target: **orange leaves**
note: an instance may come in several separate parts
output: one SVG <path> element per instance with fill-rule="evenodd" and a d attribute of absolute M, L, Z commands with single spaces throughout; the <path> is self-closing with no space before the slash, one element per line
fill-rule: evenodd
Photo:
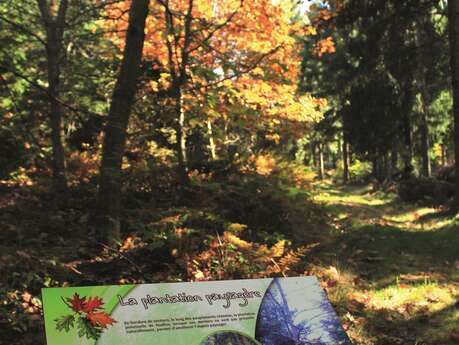
<path fill-rule="evenodd" d="M 270 247 L 265 244 L 259 244 L 250 242 L 242 239 L 230 231 L 226 231 L 222 236 L 217 235 L 210 244 L 208 249 L 197 255 L 188 262 L 188 271 L 193 280 L 230 279 L 236 277 L 247 277 L 252 278 L 283 275 L 286 276 L 290 271 L 294 273 L 293 267 L 300 262 L 307 249 L 301 248 L 295 250 L 289 249 L 287 241 L 281 240 Z M 240 223 L 237 228 L 240 229 Z"/>
<path fill-rule="evenodd" d="M 107 326 L 112 325 L 117 322 L 107 314 L 104 312 L 90 312 L 92 313 L 88 313 L 87 318 L 91 323 L 93 326 L 97 326 L 103 328 L 107 328 Z"/>
<path fill-rule="evenodd" d="M 194 0 L 190 28 L 191 33 L 187 38 L 186 22 L 189 0 L 169 0 L 167 6 L 156 1 L 152 2 L 146 28 L 146 38 L 144 52 L 147 61 L 154 61 L 155 67 L 163 72 L 160 79 L 146 83 L 149 92 L 157 92 L 175 87 L 174 80 L 185 80 L 181 86 L 184 101 L 183 109 L 188 113 L 202 113 L 204 118 L 215 117 L 229 118 L 236 115 L 246 124 L 248 129 L 252 131 L 258 126 L 268 128 L 268 134 L 275 143 L 281 139 L 280 129 L 294 132 L 295 137 L 303 134 L 307 124 L 321 117 L 321 109 L 310 96 L 301 96 L 297 94 L 297 82 L 301 60 L 300 48 L 294 36 L 318 34 L 314 25 L 307 26 L 293 20 L 294 10 L 291 0 Z M 130 0 L 114 4 L 113 15 L 122 13 L 128 6 Z M 318 54 L 330 53 L 333 48 L 333 42 L 324 42 L 318 49 Z M 122 19 L 115 22 L 117 29 L 124 30 L 128 23 Z M 214 104 L 206 104 L 208 99 L 204 94 L 215 93 Z M 324 12 L 320 14 L 324 19 L 330 16 Z M 116 41 L 122 42 L 117 36 Z M 199 111 L 194 111 L 199 105 Z M 210 115 L 211 111 L 217 115 Z"/>
<path fill-rule="evenodd" d="M 323 9 L 319 11 L 319 13 L 316 18 L 320 21 L 328 21 L 334 17 L 334 14 L 328 9 Z"/>
<path fill-rule="evenodd" d="M 332 37 L 330 36 L 326 38 L 319 41 L 316 45 L 314 49 L 314 53 L 319 57 L 321 57 L 326 54 L 332 54 L 336 52 L 336 49 L 335 44 Z"/>

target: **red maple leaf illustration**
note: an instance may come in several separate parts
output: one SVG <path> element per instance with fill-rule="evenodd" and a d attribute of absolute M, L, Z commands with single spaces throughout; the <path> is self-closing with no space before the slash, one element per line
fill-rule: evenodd
<path fill-rule="evenodd" d="M 71 304 L 71 308 L 76 312 L 79 312 L 84 310 L 86 302 L 86 297 L 80 298 L 80 297 L 78 293 L 75 293 L 72 298 L 67 298 L 67 301 Z"/>
<path fill-rule="evenodd" d="M 98 297 L 89 297 L 87 301 L 86 301 L 82 310 L 86 313 L 90 313 L 96 311 L 96 310 L 101 308 L 104 303 L 102 299 Z"/>
<path fill-rule="evenodd" d="M 92 313 L 88 313 L 87 318 L 91 323 L 94 326 L 99 326 L 103 328 L 107 328 L 108 325 L 112 325 L 117 322 L 107 314 L 104 312 L 90 312 Z"/>

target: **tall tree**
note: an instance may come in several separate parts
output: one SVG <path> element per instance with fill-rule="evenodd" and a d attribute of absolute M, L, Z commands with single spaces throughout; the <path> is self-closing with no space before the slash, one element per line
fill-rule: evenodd
<path fill-rule="evenodd" d="M 126 35 L 123 59 L 115 87 L 106 125 L 105 131 L 98 197 L 98 214 L 96 215 L 99 234 L 102 241 L 115 246 L 120 237 L 121 186 L 121 169 L 126 141 L 126 134 L 132 106 L 137 89 L 137 83 L 141 68 L 141 63 L 145 37 L 145 26 L 149 8 L 149 0 L 132 0 L 129 12 L 129 21 Z"/>
<path fill-rule="evenodd" d="M 61 92 L 61 69 L 64 58 L 63 40 L 66 21 L 66 16 L 68 8 L 68 0 L 50 0 L 37 0 L 46 34 L 47 74 L 48 72 L 48 92 L 50 112 L 50 121 L 53 155 L 52 161 L 53 181 L 54 192 L 58 194 L 67 190 L 67 180 L 65 162 L 64 135 L 63 116 L 63 108 L 60 100 Z"/>
<path fill-rule="evenodd" d="M 166 44 L 168 52 L 168 61 L 169 71 L 172 81 L 171 88 L 175 104 L 176 134 L 178 159 L 178 172 L 182 186 L 189 185 L 187 155 L 187 137 L 185 111 L 183 103 L 183 94 L 187 81 L 187 70 L 189 67 L 190 49 L 190 45 L 192 41 L 192 32 L 191 27 L 193 19 L 193 0 L 188 0 L 187 9 L 185 15 L 183 33 L 183 47 L 180 52 L 174 51 L 174 47 L 178 47 L 182 38 L 178 35 L 174 26 L 174 17 L 168 0 L 164 1 L 165 11 L 164 11 L 166 26 Z M 174 56 L 178 53 L 180 53 L 179 61 L 175 62 Z"/>
<path fill-rule="evenodd" d="M 456 211 L 459 210 L 459 0 L 449 0 L 448 3 L 449 30 L 450 48 L 450 60 L 452 80 L 453 98 L 454 129 L 455 153 L 455 176 L 456 180 L 455 195 L 455 201 L 454 206 Z"/>

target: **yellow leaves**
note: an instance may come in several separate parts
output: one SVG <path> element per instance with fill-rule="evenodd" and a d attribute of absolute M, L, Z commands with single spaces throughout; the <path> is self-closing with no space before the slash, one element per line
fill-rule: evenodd
<path fill-rule="evenodd" d="M 275 158 L 271 155 L 267 154 L 268 155 L 260 155 L 255 158 L 255 165 L 257 174 L 264 176 L 270 175 L 273 172 L 277 165 Z"/>
<path fill-rule="evenodd" d="M 284 240 L 279 240 L 272 248 L 272 256 L 276 258 L 279 257 L 280 257 L 284 254 L 286 241 Z"/>
<path fill-rule="evenodd" d="M 233 82 L 229 79 L 227 79 L 223 81 L 222 84 L 223 86 L 228 87 L 228 88 L 233 86 Z"/>
<path fill-rule="evenodd" d="M 259 67 L 256 67 L 256 68 L 252 70 L 251 74 L 254 76 L 264 76 L 265 73 L 263 69 Z"/>
<path fill-rule="evenodd" d="M 153 92 L 158 92 L 159 90 L 159 83 L 153 80 L 152 79 L 149 83 L 150 87 Z"/>
<path fill-rule="evenodd" d="M 241 239 L 233 234 L 229 232 L 224 232 L 223 239 L 228 243 L 232 244 L 238 248 L 240 250 L 248 250 L 252 249 L 252 244 L 248 242 Z"/>
<path fill-rule="evenodd" d="M 308 26 L 306 26 L 304 30 L 304 34 L 307 36 L 313 36 L 317 35 L 317 31 L 315 27 L 310 25 Z"/>
<path fill-rule="evenodd" d="M 277 144 L 279 144 L 282 138 L 281 137 L 278 133 L 274 133 L 272 134 L 266 134 L 265 137 L 268 141 L 269 140 L 275 142 Z"/>
<path fill-rule="evenodd" d="M 231 223 L 233 224 L 228 225 L 227 230 L 233 233 L 239 233 L 247 229 L 247 225 L 243 224 L 235 223 Z"/>

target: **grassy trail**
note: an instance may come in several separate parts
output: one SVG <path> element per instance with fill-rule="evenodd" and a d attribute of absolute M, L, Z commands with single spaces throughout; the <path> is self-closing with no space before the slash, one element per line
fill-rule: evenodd
<path fill-rule="evenodd" d="M 440 345 L 459 344 L 459 219 L 440 216 L 438 210 L 420 206 L 403 204 L 393 195 L 372 192 L 368 186 L 343 187 L 324 182 L 314 185 L 314 201 L 324 204 L 335 234 L 316 249 L 309 258 L 313 263 L 312 273 L 322 276 L 331 299 L 335 304 L 350 335 L 357 344 L 425 344 Z"/>

